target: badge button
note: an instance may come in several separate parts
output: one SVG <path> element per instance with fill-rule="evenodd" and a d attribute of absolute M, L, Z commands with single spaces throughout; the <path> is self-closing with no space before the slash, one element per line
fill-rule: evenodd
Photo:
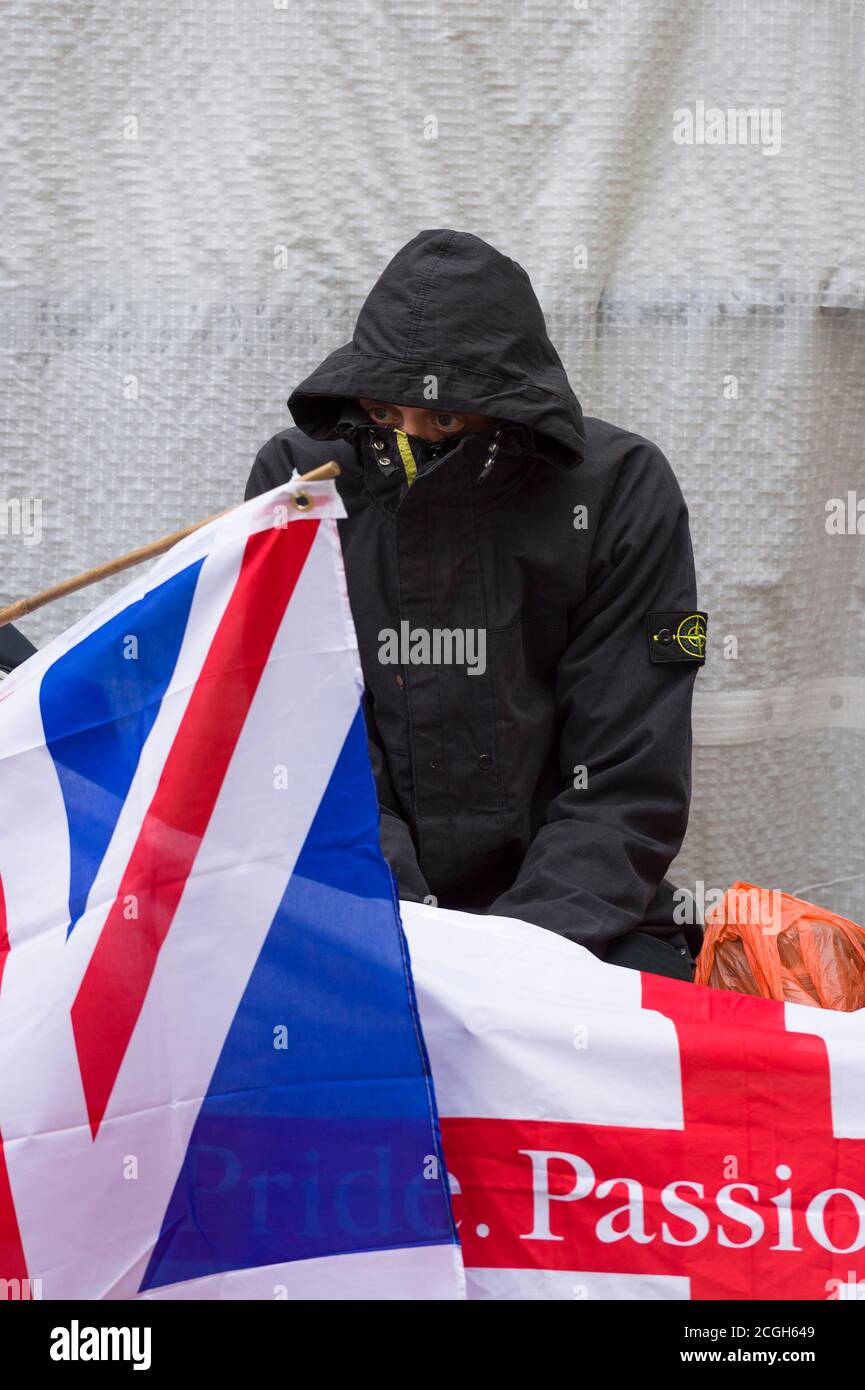
<path fill-rule="evenodd" d="M 652 612 L 647 615 L 650 660 L 655 663 L 688 661 L 700 664 L 705 662 L 706 648 L 707 612 L 699 610 Z"/>

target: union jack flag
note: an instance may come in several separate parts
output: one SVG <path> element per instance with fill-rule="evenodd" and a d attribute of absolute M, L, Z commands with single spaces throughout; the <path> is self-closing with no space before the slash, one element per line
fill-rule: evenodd
<path fill-rule="evenodd" d="M 292 482 L 202 528 L 12 674 L 0 688 L 0 1271 L 5 1287 L 52 1298 L 462 1297 L 464 1288 L 429 1072 L 390 873 L 379 850 L 377 807 L 360 708 L 362 683 L 336 531 L 343 508 L 330 483 L 305 484 L 306 510 L 296 507 Z"/>

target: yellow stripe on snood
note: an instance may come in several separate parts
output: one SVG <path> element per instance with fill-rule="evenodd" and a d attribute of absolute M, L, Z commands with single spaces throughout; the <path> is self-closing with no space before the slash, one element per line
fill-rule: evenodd
<path fill-rule="evenodd" d="M 417 468 L 407 434 L 399 430 L 395 430 L 399 451 L 404 467 L 408 486 L 410 487 L 417 478 Z"/>

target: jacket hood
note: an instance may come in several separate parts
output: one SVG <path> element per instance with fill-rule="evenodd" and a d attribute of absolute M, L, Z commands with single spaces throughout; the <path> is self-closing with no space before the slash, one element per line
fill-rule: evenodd
<path fill-rule="evenodd" d="M 287 403 L 297 427 L 315 439 L 337 438 L 346 408 L 360 396 L 420 408 L 481 414 L 526 426 L 533 432 L 535 452 L 568 469 L 582 458 L 584 439 L 582 412 L 559 357 L 548 336 L 543 313 L 524 269 L 473 234 L 446 230 L 426 230 L 420 233 L 394 256 L 371 291 L 360 312 L 352 341 L 332 353 L 293 392 Z"/>

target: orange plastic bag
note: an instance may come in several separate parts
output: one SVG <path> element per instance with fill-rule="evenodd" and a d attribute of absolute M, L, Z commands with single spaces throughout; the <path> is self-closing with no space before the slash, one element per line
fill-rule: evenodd
<path fill-rule="evenodd" d="M 853 922 L 791 895 L 737 881 L 727 891 L 722 902 L 706 913 L 704 942 L 697 960 L 696 983 L 758 996 L 848 1012 L 865 1007 L 865 929 Z"/>

